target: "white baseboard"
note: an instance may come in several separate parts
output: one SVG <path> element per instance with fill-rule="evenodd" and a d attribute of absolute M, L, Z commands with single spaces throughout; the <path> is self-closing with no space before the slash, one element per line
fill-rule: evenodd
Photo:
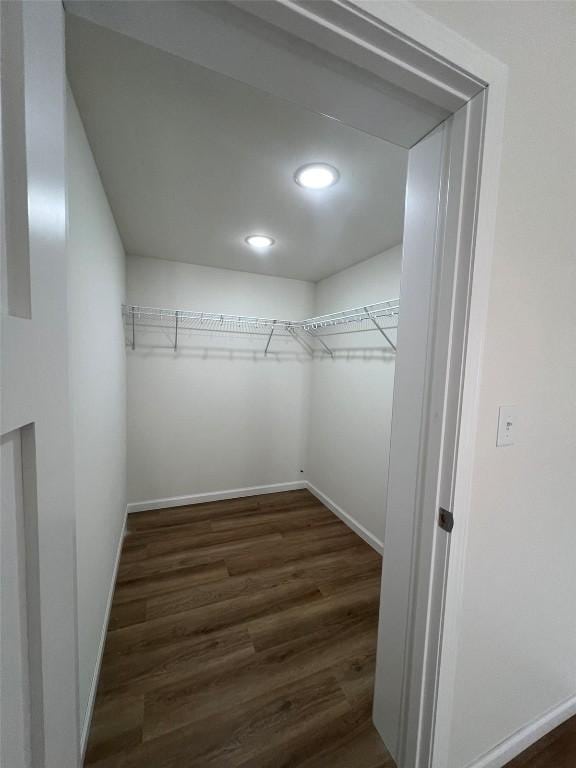
<path fill-rule="evenodd" d="M 362 524 L 357 521 L 311 483 L 307 481 L 306 486 L 311 493 L 315 496 L 329 509 L 382 556 L 383 553 L 383 542 L 365 528 Z"/>
<path fill-rule="evenodd" d="M 465 768 L 500 768 L 527 749 L 541 738 L 565 721 L 576 714 L 576 695 L 549 710 L 544 715 L 517 731 L 480 757 L 468 764 Z"/>
<path fill-rule="evenodd" d="M 169 497 L 130 503 L 126 506 L 128 513 L 156 510 L 173 507 L 193 505 L 207 502 L 224 500 L 271 493 L 275 493 L 306 488 L 337 516 L 381 555 L 383 551 L 383 543 L 350 515 L 312 484 L 306 481 L 294 481 L 290 482 L 250 487 L 182 496 Z"/>
<path fill-rule="evenodd" d="M 101 633 L 96 664 L 94 671 L 90 692 L 82 729 L 80 745 L 81 751 L 81 764 L 83 764 L 85 755 L 98 685 L 101 666 L 113 599 L 118 569 L 125 535 L 128 509 L 126 509 L 122 531 L 119 538 L 115 561 L 107 602 L 105 617 Z"/>
<path fill-rule="evenodd" d="M 258 486 L 189 495 L 163 498 L 132 503 L 128 504 L 128 513 L 154 510 L 172 507 L 198 504 L 207 502 L 224 500 L 293 490 L 304 489 L 308 484 L 304 481 L 294 481 L 290 482 Z"/>

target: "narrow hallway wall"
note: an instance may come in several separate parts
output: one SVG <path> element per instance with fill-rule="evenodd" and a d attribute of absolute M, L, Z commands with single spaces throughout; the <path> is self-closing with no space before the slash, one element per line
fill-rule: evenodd
<path fill-rule="evenodd" d="M 123 530 L 126 507 L 126 393 L 124 336 L 121 313 L 125 289 L 125 255 L 73 97 L 69 90 L 67 107 L 68 129 L 68 230 L 70 346 L 70 375 L 73 413 L 76 522 L 79 668 L 79 719 L 81 728 L 85 729 L 94 692 L 119 546 Z"/>

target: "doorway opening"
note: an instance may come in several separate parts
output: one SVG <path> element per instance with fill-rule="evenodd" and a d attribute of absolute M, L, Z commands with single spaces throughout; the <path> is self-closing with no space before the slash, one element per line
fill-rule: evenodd
<path fill-rule="evenodd" d="M 200 755 L 229 753 L 250 723 L 251 737 L 236 748 L 238 761 L 253 753 L 270 757 L 292 749 L 325 760 L 327 735 L 352 726 L 358 738 L 333 739 L 333 756 L 369 750 L 388 762 L 388 754 L 371 723 L 394 380 L 398 329 L 408 149 L 71 14 L 67 21 L 70 174 L 69 217 L 71 258 L 82 251 L 88 209 L 80 191 L 91 183 L 80 154 L 92 153 L 126 254 L 125 295 L 122 310 L 126 348 L 128 518 L 93 712 L 93 677 L 82 675 L 78 716 L 84 723 L 92 713 L 85 765 L 119 754 L 133 761 L 156 762 L 180 729 L 180 749 L 190 757 L 195 743 Z M 95 495 L 78 520 L 80 658 L 91 671 L 98 648 L 98 617 L 91 610 L 108 580 L 83 578 L 107 531 L 94 531 Z M 114 284 L 94 291 L 92 277 L 78 273 L 71 305 L 78 346 L 92 346 L 85 311 L 96 299 L 119 319 L 120 306 L 107 308 Z M 92 425 L 77 419 L 78 445 Z M 74 394 L 79 402 L 88 395 L 80 380 Z M 209 749 L 197 734 L 211 732 Z M 81 461 L 93 461 L 89 445 Z"/>

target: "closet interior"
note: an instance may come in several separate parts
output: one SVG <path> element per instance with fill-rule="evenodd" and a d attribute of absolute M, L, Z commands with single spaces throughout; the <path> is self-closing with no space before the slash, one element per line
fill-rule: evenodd
<path fill-rule="evenodd" d="M 408 150 L 331 118 L 71 13 L 67 14 L 70 251 L 76 455 L 85 503 L 77 519 L 80 684 L 79 711 L 88 766 L 131 755 L 129 765 L 173 765 L 165 755 L 178 748 L 192 760 L 181 765 L 241 765 L 251 756 L 304 743 L 312 756 L 326 749 L 321 734 L 335 732 L 344 719 L 357 717 L 362 747 L 387 765 L 384 748 L 370 727 L 371 680 L 374 674 L 380 557 L 385 530 L 388 455 L 399 316 L 403 221 Z M 128 532 L 118 559 L 111 544 L 123 526 L 117 513 L 122 468 L 127 485 Z M 118 573 L 105 643 L 98 627 L 106 616 L 110 570 Z M 296 679 L 315 681 L 305 701 L 290 689 Z M 282 738 L 262 712 L 280 701 L 271 719 L 283 720 Z M 126 446 L 115 436 L 122 425 L 126 428 Z M 95 406 L 107 402 L 106 419 Z M 85 440 L 89 427 L 98 437 Z"/>

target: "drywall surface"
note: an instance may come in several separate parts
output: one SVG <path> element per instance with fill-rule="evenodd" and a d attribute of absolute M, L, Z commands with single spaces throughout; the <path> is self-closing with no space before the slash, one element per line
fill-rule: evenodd
<path fill-rule="evenodd" d="M 426 2 L 418 3 L 422 9 L 510 66 L 487 338 L 480 395 L 481 428 L 477 436 L 477 461 L 473 491 L 474 499 L 464 579 L 464 613 L 456 673 L 456 685 L 449 768 L 476 765 L 487 754 L 483 767 L 503 764 L 490 756 L 490 750 L 520 730 L 543 719 L 552 708 L 566 702 L 566 715 L 576 707 L 576 560 L 574 556 L 576 479 L 576 271 L 574 213 L 576 194 L 576 138 L 574 128 L 576 120 L 576 4 L 557 2 Z M 497 406 L 518 405 L 518 429 L 515 446 L 496 448 Z"/>
<path fill-rule="evenodd" d="M 99 656 L 100 643 L 107 616 L 108 601 L 126 508 L 126 388 L 124 336 L 121 313 L 125 289 L 125 255 L 71 92 L 68 96 L 68 169 L 70 358 L 70 375 L 73 412 L 78 598 L 79 690 L 80 726 L 84 724 Z"/>
<path fill-rule="evenodd" d="M 134 503 L 298 481 L 304 458 L 304 434 L 310 367 L 307 354 L 292 340 L 272 339 L 269 356 L 263 356 L 267 336 L 225 335 L 216 330 L 190 333 L 181 328 L 177 352 L 173 350 L 173 332 L 137 329 L 136 350 L 128 349 L 128 501 Z M 127 287 L 129 304 L 289 319 L 307 318 L 312 312 L 314 287 L 312 283 L 130 255 L 127 261 Z"/>
<path fill-rule="evenodd" d="M 382 543 L 384 532 L 394 371 L 394 353 L 375 327 L 372 332 L 334 336 L 325 339 L 334 353 L 334 357 L 324 356 L 313 360 L 308 434 L 307 480 L 371 536 L 377 544 Z M 323 314 L 399 297 L 402 251 L 399 245 L 317 283 L 316 288 L 315 315 Z M 396 330 L 389 332 L 394 341 Z"/>

